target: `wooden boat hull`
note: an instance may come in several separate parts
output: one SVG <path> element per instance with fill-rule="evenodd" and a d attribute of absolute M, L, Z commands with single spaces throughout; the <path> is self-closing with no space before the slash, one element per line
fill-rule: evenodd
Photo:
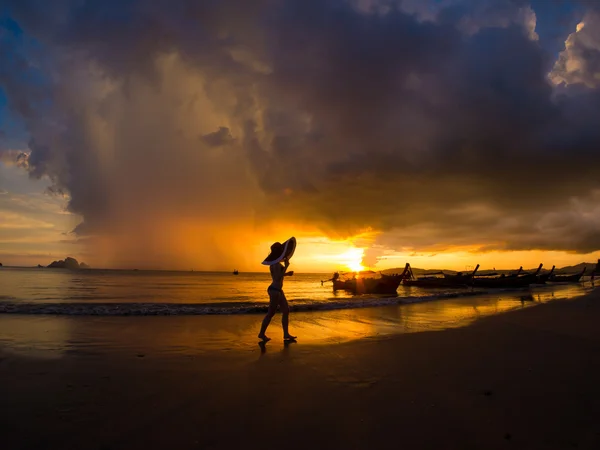
<path fill-rule="evenodd" d="M 342 290 L 358 294 L 396 294 L 399 285 L 402 280 L 402 276 L 383 276 L 380 278 L 360 278 L 348 280 L 333 280 L 333 291 Z"/>
<path fill-rule="evenodd" d="M 575 283 L 579 283 L 583 275 L 584 274 L 577 274 L 573 275 L 558 275 L 554 276 L 549 279 L 550 282 L 558 282 Z"/>
<path fill-rule="evenodd" d="M 462 288 L 470 286 L 472 283 L 473 278 L 480 266 L 478 263 L 472 273 L 465 273 L 459 272 L 455 274 L 447 274 L 442 271 L 443 277 L 427 276 L 419 278 L 415 277 L 408 263 L 407 264 L 405 270 L 406 275 L 402 281 L 404 286 L 412 287 L 433 288 Z"/>
<path fill-rule="evenodd" d="M 413 287 L 434 288 L 458 288 L 468 286 L 468 283 L 462 280 L 442 278 L 432 278 L 430 279 L 404 279 L 401 283 L 405 286 Z"/>
<path fill-rule="evenodd" d="M 522 288 L 527 287 L 532 284 L 539 284 L 541 280 L 535 275 L 526 275 L 524 276 L 512 276 L 493 278 L 475 278 L 473 281 L 473 287 L 492 288 Z"/>

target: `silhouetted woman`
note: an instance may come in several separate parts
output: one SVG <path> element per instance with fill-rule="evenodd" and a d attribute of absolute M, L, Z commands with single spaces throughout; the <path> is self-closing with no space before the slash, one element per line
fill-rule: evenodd
<path fill-rule="evenodd" d="M 289 334 L 288 328 L 289 318 L 289 306 L 283 290 L 283 285 L 284 277 L 293 275 L 293 271 L 286 272 L 290 263 L 286 257 L 283 264 L 277 263 L 270 265 L 270 273 L 272 278 L 272 282 L 267 290 L 269 297 L 269 307 L 266 316 L 264 317 L 258 338 L 265 342 L 271 339 L 265 335 L 266 330 L 278 307 L 282 314 L 282 324 L 284 336 L 284 340 L 294 340 L 296 337 Z M 282 253 L 282 243 L 277 242 L 271 246 L 272 253 Z"/>

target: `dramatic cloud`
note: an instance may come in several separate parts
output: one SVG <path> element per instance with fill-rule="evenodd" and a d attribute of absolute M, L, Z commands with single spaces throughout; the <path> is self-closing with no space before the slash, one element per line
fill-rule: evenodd
<path fill-rule="evenodd" d="M 50 197 L 41 193 L 35 194 L 20 194 L 0 189 L 0 260 L 6 264 L 12 261 L 21 261 L 17 264 L 35 265 L 40 264 L 46 265 L 58 256 L 65 258 L 59 240 L 64 239 L 69 230 L 74 224 L 73 217 L 64 211 L 64 202 L 56 197 Z M 79 253 L 80 249 L 73 249 Z"/>
<path fill-rule="evenodd" d="M 0 149 L 0 162 L 7 166 L 16 166 L 21 168 L 28 169 L 30 164 L 28 162 L 29 158 L 29 153 L 25 151 L 8 149 L 4 150 Z"/>
<path fill-rule="evenodd" d="M 576 31 L 569 36 L 565 44 L 565 49 L 560 55 L 558 60 L 555 65 L 551 75 L 552 80 L 556 83 L 575 84 L 583 84 L 590 88 L 597 88 L 600 84 L 600 13 L 596 12 L 589 12 L 577 26 Z"/>
<path fill-rule="evenodd" d="M 9 0 L 0 31 L 1 81 L 12 111 L 24 120 L 30 135 L 28 169 L 33 177 L 49 176 L 56 191 L 70 194 L 69 209 L 85 218 L 75 232 L 91 236 L 106 262 L 134 264 L 150 259 L 181 266 L 221 260 L 227 266 L 247 254 L 246 247 L 278 224 L 294 224 L 300 229 L 316 229 L 332 237 L 348 237 L 368 228 L 376 231 L 375 248 L 364 256 L 375 263 L 385 248 L 425 250 L 450 246 L 504 249 L 555 249 L 586 252 L 600 249 L 596 224 L 600 222 L 595 193 L 600 187 L 600 128 L 596 124 L 600 108 L 596 71 L 598 21 L 592 11 L 583 21 L 586 25 L 570 37 L 558 61 L 545 51 L 536 32 L 536 12 L 527 2 L 504 0 L 434 2 L 355 0 L 225 0 L 217 2 L 111 1 L 98 2 Z"/>

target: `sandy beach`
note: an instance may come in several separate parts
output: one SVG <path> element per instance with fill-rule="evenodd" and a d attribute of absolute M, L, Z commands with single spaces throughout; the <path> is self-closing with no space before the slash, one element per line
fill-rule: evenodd
<path fill-rule="evenodd" d="M 50 350 L 42 355 L 13 352 L 4 344 L 0 354 L 0 430 L 3 450 L 24 449 L 283 448 L 538 449 L 600 449 L 600 290 L 575 300 L 561 300 L 481 319 L 468 326 L 441 331 L 423 332 L 361 339 L 339 344 L 316 345 L 301 342 L 287 345 L 275 339 L 262 349 L 255 343 L 193 354 L 174 343 L 169 351 L 154 352 L 151 340 L 141 351 L 88 344 L 54 355 Z M 81 318 L 74 319 L 84 328 L 105 327 L 107 321 Z M 159 331 L 161 321 L 185 318 L 152 318 L 145 328 Z"/>

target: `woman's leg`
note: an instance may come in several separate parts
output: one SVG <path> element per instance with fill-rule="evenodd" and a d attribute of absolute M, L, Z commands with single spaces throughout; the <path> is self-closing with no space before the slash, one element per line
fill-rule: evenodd
<path fill-rule="evenodd" d="M 266 315 L 263 320 L 260 331 L 257 337 L 265 341 L 271 340 L 265 334 L 268 326 L 272 318 L 276 312 L 277 306 L 277 295 L 273 295 L 270 291 L 269 293 L 270 301 L 268 311 Z"/>
<path fill-rule="evenodd" d="M 289 324 L 289 306 L 286 297 L 282 292 L 280 299 L 280 307 L 282 314 L 282 326 L 284 334 L 284 339 L 295 339 L 296 337 L 289 334 L 288 326 Z"/>

